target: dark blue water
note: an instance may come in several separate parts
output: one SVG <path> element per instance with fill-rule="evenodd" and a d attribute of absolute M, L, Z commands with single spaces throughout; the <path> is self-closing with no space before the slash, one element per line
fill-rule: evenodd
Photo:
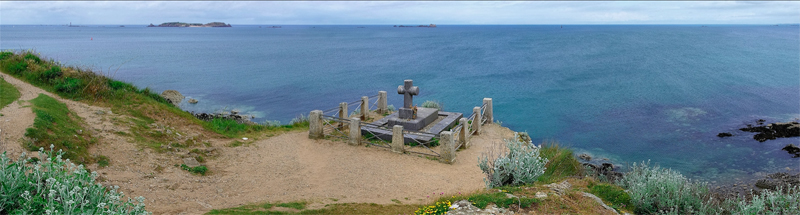
<path fill-rule="evenodd" d="M 800 118 L 800 29 L 796 26 L 677 25 L 673 26 L 513 26 L 441 26 L 437 28 L 394 28 L 389 26 L 287 26 L 277 29 L 242 26 L 230 28 L 146 28 L 142 26 L 115 27 L 14 26 L 0 26 L 0 49 L 32 49 L 65 64 L 89 67 L 113 77 L 157 90 L 174 89 L 201 102 L 196 105 L 182 104 L 185 110 L 209 111 L 238 109 L 257 116 L 259 120 L 279 120 L 283 122 L 314 109 L 334 108 L 339 102 L 358 100 L 362 96 L 375 94 L 380 90 L 389 91 L 389 104 L 402 105 L 402 96 L 393 93 L 404 79 L 412 79 L 421 90 L 414 103 L 430 100 L 441 100 L 447 110 L 468 113 L 486 97 L 493 98 L 496 119 L 514 130 L 530 132 L 535 141 L 553 139 L 584 152 L 620 163 L 650 160 L 697 178 L 724 180 L 765 171 L 800 169 L 800 160 L 779 149 L 787 144 L 800 142 L 799 138 L 786 138 L 759 143 L 736 129 L 761 118 L 769 122 L 790 121 Z M 733 132 L 736 136 L 722 139 L 715 136 L 720 132 Z"/>

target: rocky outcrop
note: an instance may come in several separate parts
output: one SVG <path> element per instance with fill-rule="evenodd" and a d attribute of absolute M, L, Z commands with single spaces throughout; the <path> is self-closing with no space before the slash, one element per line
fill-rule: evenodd
<path fill-rule="evenodd" d="M 467 200 L 461 200 L 452 204 L 451 210 L 446 213 L 448 215 L 509 215 L 514 214 L 514 212 L 504 208 L 499 208 L 494 204 L 487 205 L 485 209 L 481 209 L 473 205 Z"/>
<path fill-rule="evenodd" d="M 194 104 L 198 103 L 198 100 L 194 99 L 195 98 L 190 98 L 187 102 L 191 104 Z"/>
<path fill-rule="evenodd" d="M 763 125 L 764 120 L 759 120 L 758 124 L 763 126 L 753 126 L 748 124 L 746 128 L 742 128 L 738 130 L 749 132 L 754 132 L 759 134 L 754 135 L 752 139 L 762 142 L 769 140 L 773 140 L 777 138 L 794 137 L 800 136 L 800 123 L 796 122 L 780 123 L 774 123 Z"/>
<path fill-rule="evenodd" d="M 723 133 L 719 133 L 717 136 L 721 138 L 723 137 L 727 137 L 734 136 L 730 133 L 726 132 L 721 132 Z"/>
<path fill-rule="evenodd" d="M 166 90 L 161 93 L 161 97 L 165 98 L 166 100 L 176 106 L 179 106 L 180 102 L 185 98 L 182 94 L 177 91 L 173 90 Z"/>
<path fill-rule="evenodd" d="M 792 175 L 788 173 L 778 172 L 780 173 L 775 173 L 769 175 L 763 179 L 758 180 L 755 184 L 755 186 L 761 189 L 776 190 L 780 188 L 785 188 L 800 185 L 800 174 Z"/>
<path fill-rule="evenodd" d="M 592 170 L 593 174 L 592 175 L 596 177 L 598 177 L 602 176 L 612 182 L 617 181 L 617 180 L 622 178 L 623 177 L 622 173 L 615 170 L 615 166 L 611 163 L 607 163 L 605 162 L 598 165 L 594 163 L 582 163 L 583 166 L 587 167 Z"/>

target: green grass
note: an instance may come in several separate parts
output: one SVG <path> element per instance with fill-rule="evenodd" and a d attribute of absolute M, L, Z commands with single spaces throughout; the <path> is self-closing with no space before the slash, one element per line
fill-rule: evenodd
<path fill-rule="evenodd" d="M 97 163 L 99 167 L 106 167 L 110 165 L 110 160 L 107 156 L 99 155 L 100 156 L 96 156 Z"/>
<path fill-rule="evenodd" d="M 273 125 L 251 124 L 245 124 L 239 123 L 235 120 L 231 119 L 216 118 L 203 124 L 205 128 L 230 138 L 239 137 L 247 134 L 262 133 L 269 133 L 284 132 L 308 129 L 309 123 L 307 120 L 303 121 L 292 120 L 292 123 L 285 125 Z"/>
<path fill-rule="evenodd" d="M 296 201 L 298 202 L 278 203 L 262 203 L 250 204 L 242 206 L 232 208 L 222 209 L 218 209 L 212 210 L 206 214 L 214 215 L 221 214 L 297 214 L 283 211 L 269 211 L 275 207 L 291 208 L 298 210 L 304 210 L 308 203 L 304 201 Z M 298 214 L 319 214 L 320 210 L 310 210 L 308 211 L 302 211 Z"/>
<path fill-rule="evenodd" d="M 545 166 L 546 170 L 537 180 L 543 183 L 552 183 L 561 181 L 569 177 L 577 176 L 581 176 L 584 170 L 581 164 L 575 158 L 571 149 L 560 146 L 558 142 L 552 141 L 543 143 L 540 152 L 540 157 L 547 158 L 548 162 Z"/>
<path fill-rule="evenodd" d="M 614 185 L 602 183 L 600 184 L 589 183 L 588 187 L 591 193 L 599 197 L 607 202 L 609 206 L 610 206 L 618 211 L 623 208 L 629 211 L 635 211 L 635 207 L 631 203 L 631 199 L 628 193 L 625 192 L 621 187 Z"/>
<path fill-rule="evenodd" d="M 7 82 L 2 78 L 0 78 L 0 109 L 1 109 L 7 105 L 10 104 L 20 98 L 20 93 L 14 86 Z"/>
<path fill-rule="evenodd" d="M 88 154 L 88 146 L 96 141 L 89 136 L 87 130 L 82 127 L 83 121 L 75 113 L 70 111 L 65 104 L 58 101 L 44 94 L 39 94 L 38 97 L 30 101 L 32 110 L 36 116 L 32 127 L 27 129 L 24 135 L 31 140 L 25 142 L 25 148 L 34 152 L 40 148 L 46 148 L 53 144 L 57 150 L 62 150 L 65 152 L 64 157 L 80 164 L 87 164 L 94 161 L 94 157 Z M 79 134 L 79 130 L 84 131 Z"/>

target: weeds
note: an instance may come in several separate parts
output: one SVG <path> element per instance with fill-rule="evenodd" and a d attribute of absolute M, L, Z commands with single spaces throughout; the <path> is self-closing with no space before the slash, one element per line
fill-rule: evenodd
<path fill-rule="evenodd" d="M 202 166 L 190 167 L 184 164 L 182 164 L 180 165 L 181 169 L 188 171 L 194 174 L 196 174 L 205 175 L 208 170 L 206 166 L 200 165 Z"/>
<path fill-rule="evenodd" d="M 101 155 L 97 156 L 96 157 L 97 163 L 99 167 L 106 167 L 110 165 L 110 160 L 107 156 Z"/>

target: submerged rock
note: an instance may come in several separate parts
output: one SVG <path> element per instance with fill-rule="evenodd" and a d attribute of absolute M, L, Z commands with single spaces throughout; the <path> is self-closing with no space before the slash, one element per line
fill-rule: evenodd
<path fill-rule="evenodd" d="M 720 137 L 720 138 L 733 136 L 732 134 L 727 132 L 722 132 L 724 133 L 720 133 L 716 136 Z"/>
<path fill-rule="evenodd" d="M 790 145 L 786 145 L 782 150 L 786 151 L 790 154 L 794 155 L 793 158 L 797 158 L 800 157 L 800 147 L 798 147 L 792 144 L 788 144 Z"/>

